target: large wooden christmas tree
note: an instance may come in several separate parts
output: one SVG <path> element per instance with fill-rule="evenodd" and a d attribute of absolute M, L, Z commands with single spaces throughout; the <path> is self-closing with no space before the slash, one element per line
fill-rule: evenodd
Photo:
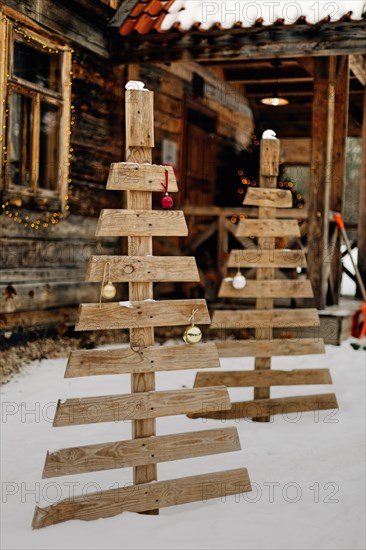
<path fill-rule="evenodd" d="M 213 385 L 224 385 L 228 387 L 254 387 L 254 400 L 235 403 L 229 411 L 215 411 L 209 414 L 196 414 L 191 417 L 202 417 L 232 419 L 251 417 L 259 421 L 269 421 L 270 415 L 338 408 L 336 397 L 333 393 L 277 398 L 270 398 L 270 387 L 309 384 L 332 384 L 329 369 L 271 370 L 271 357 L 278 356 L 321 354 L 325 352 L 323 341 L 314 330 L 313 338 L 303 338 L 301 333 L 304 328 L 319 326 L 318 310 L 309 308 L 287 309 L 274 308 L 274 298 L 313 298 L 313 291 L 310 281 L 302 279 L 292 280 L 276 279 L 276 269 L 306 267 L 306 258 L 302 249 L 295 250 L 276 248 L 276 238 L 301 237 L 297 219 L 276 219 L 276 209 L 292 208 L 292 195 L 290 191 L 277 189 L 280 143 L 278 139 L 263 139 L 261 143 L 260 160 L 260 188 L 248 188 L 243 204 L 258 207 L 258 219 L 243 219 L 238 223 L 236 237 L 256 237 L 256 246 L 246 250 L 235 250 L 231 252 L 227 267 L 256 268 L 256 280 L 243 281 L 242 285 L 235 285 L 235 280 L 224 279 L 218 297 L 235 299 L 244 298 L 256 298 L 256 309 L 217 310 L 213 315 L 213 329 L 255 329 L 255 339 L 217 341 L 220 357 L 255 357 L 255 367 L 254 371 L 202 372 L 197 374 L 194 387 L 203 387 Z M 274 329 L 292 334 L 292 338 L 274 337 Z"/>
<path fill-rule="evenodd" d="M 179 325 L 210 324 L 210 319 L 205 300 L 154 301 L 153 296 L 153 283 L 163 281 L 197 281 L 199 277 L 194 258 L 153 257 L 152 236 L 186 236 L 187 230 L 183 212 L 166 210 L 152 211 L 152 192 L 160 192 L 168 169 L 169 192 L 177 192 L 177 185 L 172 168 L 151 165 L 154 141 L 153 93 L 143 90 L 127 90 L 126 95 L 126 134 L 127 162 L 112 165 L 107 189 L 127 191 L 126 209 L 102 210 L 97 230 L 97 236 L 128 236 L 128 256 L 92 256 L 86 280 L 102 283 L 104 291 L 113 295 L 113 282 L 127 282 L 129 287 L 129 302 L 81 304 L 76 331 L 130 329 L 130 347 L 121 349 L 75 351 L 71 353 L 65 376 L 72 377 L 124 374 L 131 374 L 131 393 L 66 400 L 58 403 L 53 426 L 73 426 L 99 422 L 132 421 L 132 439 L 62 449 L 47 455 L 43 474 L 45 478 L 128 467 L 133 469 L 133 485 L 63 500 L 46 508 L 36 507 L 32 527 L 38 528 L 70 519 L 88 520 L 116 515 L 124 511 L 157 513 L 159 508 L 224 496 L 251 490 L 246 468 L 193 476 L 158 482 L 157 463 L 238 450 L 240 445 L 236 427 L 156 436 L 156 418 L 166 416 L 209 411 L 223 411 L 232 407 L 226 387 L 218 387 L 155 391 L 155 372 L 202 367 L 219 367 L 219 359 L 215 345 L 211 343 L 192 345 L 154 346 L 154 327 Z M 189 327 L 185 334 L 188 342 L 197 339 L 197 326 L 193 332 Z"/>

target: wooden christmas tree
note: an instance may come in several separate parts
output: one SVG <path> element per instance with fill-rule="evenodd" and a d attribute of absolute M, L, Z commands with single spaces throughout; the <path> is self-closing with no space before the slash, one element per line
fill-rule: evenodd
<path fill-rule="evenodd" d="M 133 467 L 133 486 L 114 489 L 64 500 L 45 508 L 36 507 L 32 527 L 38 528 L 70 519 L 93 519 L 113 516 L 125 511 L 156 514 L 160 508 L 250 491 L 250 482 L 245 468 L 157 482 L 157 463 L 238 450 L 240 445 L 236 428 L 232 427 L 160 436 L 156 436 L 156 418 L 212 410 L 221 411 L 231 408 L 227 387 L 197 388 L 155 392 L 155 372 L 202 367 L 219 367 L 219 359 L 215 345 L 211 343 L 192 345 L 154 346 L 154 327 L 211 323 L 205 300 L 185 300 L 153 301 L 153 283 L 163 281 L 198 281 L 199 277 L 194 258 L 153 257 L 152 236 L 186 236 L 187 228 L 183 213 L 169 210 L 152 211 L 152 192 L 162 192 L 162 183 L 168 170 L 169 192 L 177 192 L 177 186 L 173 170 L 162 166 L 151 165 L 153 141 L 153 94 L 145 90 L 126 90 L 126 138 L 127 162 L 112 165 L 107 188 L 126 191 L 126 209 L 102 210 L 96 236 L 128 236 L 128 256 L 92 256 L 86 280 L 102 283 L 104 294 L 113 296 L 113 282 L 127 282 L 129 286 L 129 302 L 81 304 L 76 330 L 96 330 L 130 329 L 130 347 L 110 350 L 75 351 L 71 353 L 65 375 L 71 377 L 125 374 L 131 374 L 131 394 L 70 399 L 58 403 L 53 426 L 71 426 L 99 422 L 132 421 L 132 439 L 63 449 L 47 455 L 43 474 L 44 478 L 129 467 Z M 197 339 L 197 326 L 192 334 L 191 327 L 185 333 L 187 341 Z"/>
<path fill-rule="evenodd" d="M 218 297 L 235 299 L 244 298 L 256 298 L 256 310 L 221 310 L 214 313 L 212 327 L 216 329 L 255 329 L 255 340 L 217 341 L 220 357 L 255 357 L 255 371 L 201 372 L 196 375 L 195 388 L 213 385 L 224 385 L 228 387 L 254 387 L 254 400 L 234 403 L 231 410 L 191 415 L 193 417 L 203 417 L 233 419 L 245 417 L 252 417 L 259 421 L 270 421 L 270 415 L 338 408 L 336 397 L 333 393 L 277 398 L 270 398 L 270 386 L 280 386 L 310 384 L 332 384 L 329 369 L 271 370 L 271 356 L 318 354 L 325 353 L 324 342 L 314 333 L 314 338 L 298 337 L 304 327 L 319 327 L 319 317 L 316 309 L 274 309 L 274 298 L 313 298 L 313 292 L 310 281 L 301 279 L 295 280 L 276 279 L 276 269 L 306 267 L 306 259 L 303 250 L 276 249 L 276 238 L 300 237 L 298 221 L 293 219 L 276 219 L 276 209 L 292 208 L 292 195 L 290 191 L 277 189 L 280 144 L 278 139 L 262 139 L 260 159 L 260 188 L 248 188 L 243 204 L 258 207 L 258 219 L 243 219 L 238 223 L 236 237 L 257 237 L 257 247 L 244 250 L 231 251 L 228 267 L 245 268 L 256 268 L 256 280 L 245 280 L 241 274 L 237 273 L 239 288 L 234 288 L 235 280 L 223 280 Z M 286 334 L 295 332 L 295 338 L 274 338 L 273 328 L 283 329 Z"/>

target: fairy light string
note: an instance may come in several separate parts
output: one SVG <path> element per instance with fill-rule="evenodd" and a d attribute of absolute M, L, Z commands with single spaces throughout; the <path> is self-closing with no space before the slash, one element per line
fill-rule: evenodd
<path fill-rule="evenodd" d="M 67 139 L 69 143 L 67 167 L 68 165 L 67 192 L 63 199 L 64 211 L 58 210 L 53 210 L 49 213 L 45 214 L 38 213 L 32 214 L 29 212 L 21 211 L 22 201 L 20 197 L 9 198 L 2 203 L 2 213 L 15 223 L 22 225 L 31 230 L 47 230 L 47 228 L 57 225 L 60 221 L 66 219 L 70 214 L 70 210 L 69 203 L 73 188 L 72 181 L 70 174 L 70 167 L 74 149 L 71 144 L 71 140 L 72 130 L 75 123 L 75 107 L 71 100 L 70 111 L 71 114 L 69 127 L 67 133 Z M 29 43 L 32 43 L 51 54 L 61 54 L 65 52 L 74 53 L 74 49 L 60 49 L 51 47 L 49 43 L 44 41 L 39 37 L 32 34 L 18 24 L 17 20 L 12 20 L 5 16 L 3 18 L 7 25 L 11 26 L 14 32 L 21 36 L 25 40 Z M 3 133 L 6 135 L 7 127 L 7 121 L 9 117 L 9 109 L 5 108 L 5 122 L 2 126 Z M 2 150 L 3 148 L 4 166 L 8 161 L 8 156 L 7 145 L 3 143 Z M 70 80 L 68 84 L 71 90 L 74 73 L 72 68 L 69 73 Z M 10 75 L 6 73 L 6 88 L 8 88 Z M 2 135 L 0 135 L 0 142 L 4 141 Z M 2 101 L 6 103 L 5 96 Z M 74 58 L 71 63 L 75 63 Z"/>

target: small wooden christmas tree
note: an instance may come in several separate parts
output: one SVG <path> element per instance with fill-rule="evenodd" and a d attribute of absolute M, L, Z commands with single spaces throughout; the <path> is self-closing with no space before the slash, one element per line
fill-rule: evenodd
<path fill-rule="evenodd" d="M 258 207 L 258 220 L 246 219 L 239 222 L 236 233 L 237 237 L 257 237 L 257 247 L 244 250 L 231 251 L 228 267 L 245 268 L 256 268 L 256 280 L 243 281 L 243 288 L 235 288 L 231 280 L 223 280 L 218 297 L 235 299 L 244 298 L 256 298 L 256 310 L 221 310 L 214 313 L 212 327 L 216 329 L 255 329 L 255 340 L 217 341 L 220 357 L 255 357 L 255 371 L 201 372 L 196 375 L 195 388 L 213 385 L 224 385 L 228 387 L 254 386 L 254 400 L 236 403 L 227 411 L 190 415 L 194 417 L 203 417 L 231 419 L 251 417 L 259 421 L 270 421 L 270 415 L 276 414 L 338 408 L 336 397 L 333 393 L 279 398 L 270 398 L 270 386 L 280 386 L 310 384 L 332 384 L 329 369 L 271 370 L 271 356 L 318 354 L 325 353 L 324 342 L 314 334 L 314 339 L 298 337 L 303 327 L 319 327 L 319 317 L 316 309 L 274 309 L 274 298 L 313 298 L 313 292 L 310 281 L 275 279 L 276 269 L 306 267 L 306 259 L 303 250 L 276 249 L 276 238 L 300 237 L 298 221 L 294 219 L 276 219 L 276 208 L 291 208 L 293 203 L 290 191 L 276 189 L 279 163 L 280 142 L 276 139 L 263 139 L 261 143 L 260 160 L 260 188 L 249 188 L 243 204 Z M 285 333 L 297 331 L 294 338 L 273 338 L 273 328 L 284 329 Z"/>
<path fill-rule="evenodd" d="M 236 428 L 232 427 L 160 436 L 156 436 L 156 418 L 211 410 L 222 411 L 231 408 L 227 388 L 221 387 L 187 389 L 168 391 L 155 391 L 155 372 L 202 367 L 219 367 L 219 359 L 215 345 L 211 343 L 193 345 L 185 344 L 167 347 L 154 345 L 154 327 L 211 323 L 205 300 L 153 301 L 153 283 L 163 281 L 197 281 L 199 277 L 194 258 L 153 257 L 152 236 L 186 236 L 188 231 L 182 211 L 152 211 L 152 192 L 162 192 L 162 183 L 168 170 L 169 192 L 177 192 L 177 185 L 172 168 L 151 165 L 153 144 L 153 94 L 145 90 L 127 90 L 126 95 L 126 133 L 127 163 L 112 164 L 107 189 L 127 191 L 126 209 L 105 210 L 100 213 L 97 236 L 128 236 L 128 256 L 92 256 L 86 280 L 102 283 L 104 293 L 113 296 L 113 282 L 128 282 L 130 302 L 81 304 L 76 330 L 108 330 L 130 328 L 130 347 L 110 350 L 75 351 L 70 354 L 65 377 L 76 377 L 121 374 L 131 374 L 131 394 L 70 399 L 58 403 L 53 426 L 71 426 L 99 422 L 132 421 L 132 439 L 63 449 L 47 455 L 43 474 L 44 478 L 129 467 L 133 467 L 133 486 L 114 489 L 64 500 L 45 508 L 36 507 L 32 527 L 38 528 L 70 519 L 93 519 L 113 516 L 125 511 L 156 514 L 160 508 L 250 491 L 250 482 L 245 468 L 157 482 L 157 463 L 238 450 L 240 445 Z M 187 341 L 197 338 L 197 331 L 190 328 L 185 333 Z"/>

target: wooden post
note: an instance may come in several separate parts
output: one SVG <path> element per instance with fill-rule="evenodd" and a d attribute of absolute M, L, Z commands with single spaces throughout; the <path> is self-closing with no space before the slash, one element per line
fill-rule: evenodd
<path fill-rule="evenodd" d="M 364 92 L 363 113 L 362 146 L 361 163 L 359 205 L 358 236 L 357 240 L 358 246 L 358 265 L 361 277 L 365 283 L 366 281 L 366 88 Z M 361 298 L 361 292 L 359 287 L 356 294 Z"/>
<path fill-rule="evenodd" d="M 126 161 L 138 163 L 152 163 L 152 147 L 154 146 L 153 93 L 148 91 L 126 90 Z M 152 210 L 152 192 L 134 191 L 126 191 L 126 203 L 127 209 L 136 210 Z M 154 345 L 154 328 L 132 328 L 130 332 L 130 340 L 132 349 L 148 347 Z M 128 256 L 139 256 L 152 255 L 152 237 L 128 237 Z M 155 374 L 151 373 L 131 374 L 131 389 L 132 393 L 146 392 L 155 390 Z M 153 299 L 153 283 L 139 283 L 129 282 L 129 300 L 134 301 L 142 301 L 148 299 Z M 145 420 L 137 420 L 132 422 L 132 438 L 139 438 L 152 436 L 156 435 L 156 419 L 147 419 Z M 141 484 L 157 480 L 157 467 L 155 463 L 142 466 L 133 467 L 133 476 L 134 484 Z M 148 512 L 155 515 L 159 513 L 159 509 Z"/>
<path fill-rule="evenodd" d="M 279 171 L 279 141 L 275 139 L 271 140 L 262 140 L 260 151 L 260 187 L 273 188 L 277 188 L 277 179 Z M 275 269 L 271 267 L 258 268 L 256 274 L 257 280 L 264 280 L 269 281 L 275 279 Z M 274 219 L 276 216 L 276 208 L 260 206 L 258 209 L 258 219 Z M 271 340 L 273 335 L 273 328 L 262 326 L 255 330 L 257 340 Z M 275 247 L 275 238 L 261 237 L 257 239 L 259 249 L 268 249 L 270 254 Z M 271 357 L 256 357 L 255 362 L 255 370 L 265 370 L 271 368 Z M 261 310 L 264 309 L 273 309 L 274 304 L 274 300 L 270 298 L 258 298 L 256 301 L 256 308 Z M 270 396 L 270 387 L 263 388 L 254 388 L 254 399 L 268 399 Z M 266 416 L 253 419 L 260 422 L 270 422 L 270 416 Z"/>
<path fill-rule="evenodd" d="M 348 132 L 349 87 L 349 61 L 348 56 L 343 56 L 338 58 L 338 64 L 335 94 L 335 102 L 336 122 L 334 130 L 333 159 L 333 172 L 331 198 L 331 208 L 332 210 L 343 214 L 344 192 L 344 184 L 346 160 L 346 140 Z M 340 249 L 340 236 L 337 231 L 337 238 L 332 256 L 332 265 L 329 271 L 333 284 L 332 303 L 338 304 L 340 295 L 340 290 L 342 274 L 342 265 Z"/>
<path fill-rule="evenodd" d="M 332 177 L 333 173 L 333 144 L 334 126 L 336 58 L 332 56 L 327 58 L 321 57 L 314 59 L 314 89 L 312 115 L 312 142 L 311 165 L 311 182 L 309 194 L 308 262 L 309 266 L 309 276 L 313 286 L 316 306 L 320 309 L 324 308 L 326 304 L 327 281 L 326 276 L 327 271 L 325 263 L 329 261 L 328 252 L 329 228 L 329 215 Z"/>

